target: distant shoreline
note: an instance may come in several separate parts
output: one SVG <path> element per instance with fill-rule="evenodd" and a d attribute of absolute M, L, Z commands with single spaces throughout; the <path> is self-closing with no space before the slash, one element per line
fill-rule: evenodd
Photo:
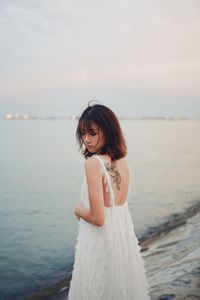
<path fill-rule="evenodd" d="M 78 120 L 78 116 L 74 115 L 67 116 L 63 116 L 39 115 L 17 114 L 5 114 L 7 115 L 0 116 L 0 120 L 5 121 L 37 121 L 37 120 L 41 121 L 57 120 L 72 121 L 76 121 Z M 143 116 L 141 117 L 119 117 L 120 120 L 128 121 L 130 120 L 134 121 L 141 120 L 145 120 L 150 121 L 148 120 L 168 121 L 200 121 L 200 117 L 191 117 L 177 116 L 173 117 L 167 116 Z"/>

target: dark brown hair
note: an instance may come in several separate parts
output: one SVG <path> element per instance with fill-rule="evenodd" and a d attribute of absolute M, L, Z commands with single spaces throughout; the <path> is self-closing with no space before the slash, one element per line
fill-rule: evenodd
<path fill-rule="evenodd" d="M 86 159 L 94 154 L 90 152 L 85 147 L 83 150 L 83 145 L 84 145 L 82 137 L 82 131 L 84 130 L 87 132 L 92 133 L 92 123 L 94 123 L 102 130 L 105 137 L 106 142 L 104 147 L 97 153 L 102 154 L 108 154 L 112 160 L 116 160 L 126 156 L 127 152 L 126 142 L 123 133 L 118 119 L 114 112 L 109 108 L 103 105 L 94 103 L 92 106 L 88 104 L 88 106 L 83 112 L 79 119 L 76 131 L 76 136 L 79 147 L 83 154 Z"/>

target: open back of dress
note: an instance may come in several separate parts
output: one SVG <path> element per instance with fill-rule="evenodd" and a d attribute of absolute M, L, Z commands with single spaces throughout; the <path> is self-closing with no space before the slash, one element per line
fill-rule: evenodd
<path fill-rule="evenodd" d="M 89 223 L 82 219 L 79 222 L 79 227 L 75 250 L 75 258 L 69 292 L 68 296 L 68 300 L 149 300 L 149 285 L 146 278 L 144 263 L 140 253 L 140 247 L 136 236 L 127 201 L 120 205 L 115 205 L 114 198 L 114 194 L 109 175 L 101 158 L 95 154 L 101 165 L 106 178 L 110 196 L 110 207 L 105 207 L 105 222 L 101 227 Z M 89 208 L 89 204 L 87 184 L 85 176 L 81 192 L 81 199 L 84 207 Z"/>

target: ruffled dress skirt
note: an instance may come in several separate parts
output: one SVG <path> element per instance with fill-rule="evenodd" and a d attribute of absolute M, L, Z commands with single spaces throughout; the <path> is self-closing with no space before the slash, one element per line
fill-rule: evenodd
<path fill-rule="evenodd" d="M 129 210 L 128 203 L 126 202 L 120 206 L 105 207 L 105 221 L 102 227 L 96 226 L 80 219 L 77 239 L 75 249 L 75 258 L 74 262 L 71 282 L 68 296 L 68 300 L 149 300 L 149 286 L 145 272 L 145 264 L 140 252 L 141 248 L 136 237 L 133 224 Z"/>

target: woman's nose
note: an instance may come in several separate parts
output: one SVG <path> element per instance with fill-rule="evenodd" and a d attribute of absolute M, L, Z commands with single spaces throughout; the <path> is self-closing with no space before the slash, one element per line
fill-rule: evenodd
<path fill-rule="evenodd" d="M 85 141 L 86 143 L 90 142 L 90 138 L 88 134 L 85 134 L 84 138 L 85 136 Z"/>

